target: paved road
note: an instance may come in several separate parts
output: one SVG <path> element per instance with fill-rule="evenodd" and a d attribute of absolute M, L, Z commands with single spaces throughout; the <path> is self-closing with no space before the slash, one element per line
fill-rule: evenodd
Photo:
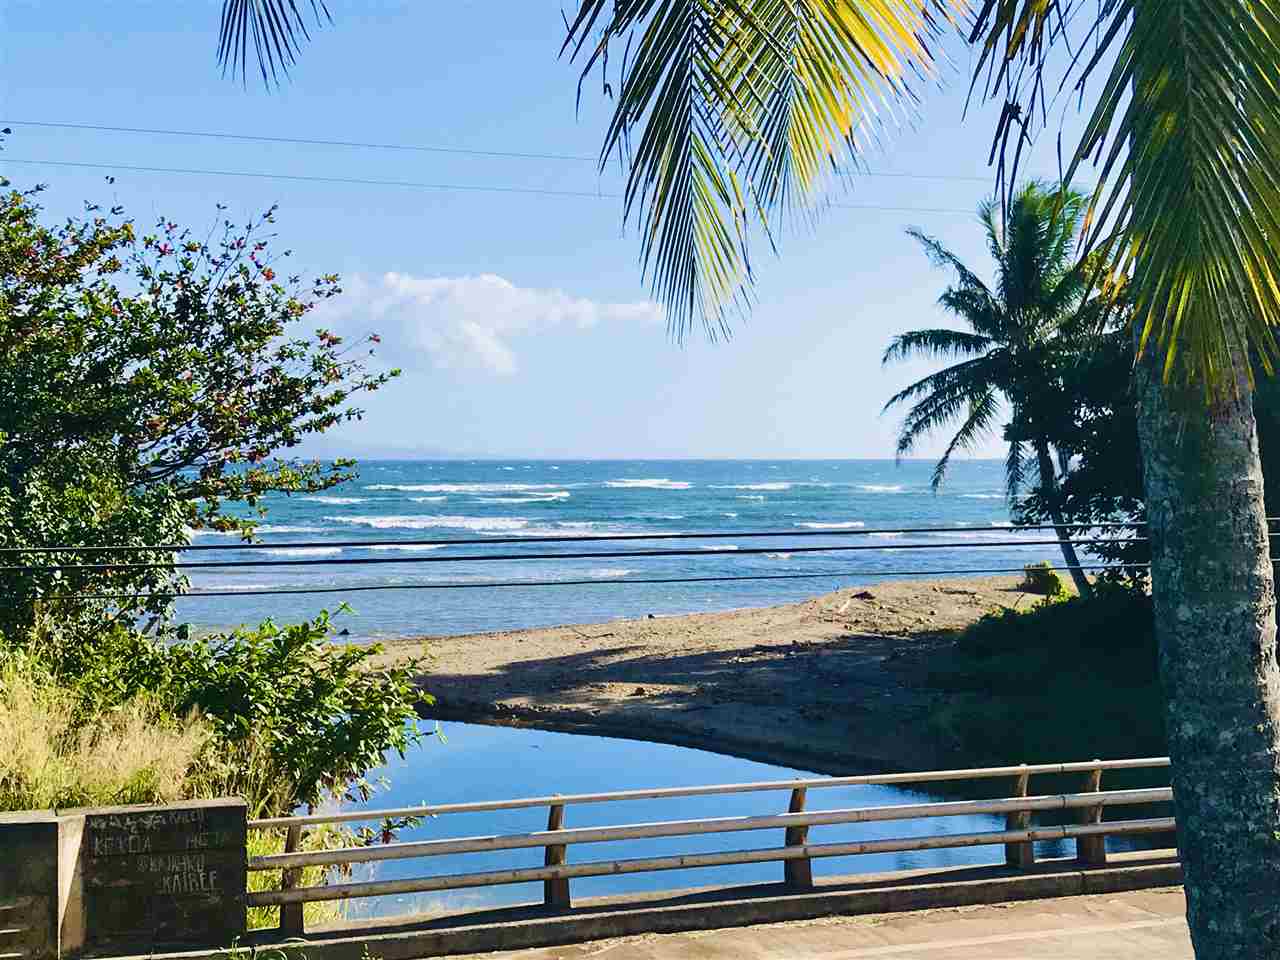
<path fill-rule="evenodd" d="M 1193 956 L 1184 919 L 1185 902 L 1180 888 L 878 916 L 838 918 L 682 934 L 638 936 L 565 947 L 543 948 L 482 955 L 486 960 L 812 960 L 873 960 L 1120 960 L 1192 960 Z"/>

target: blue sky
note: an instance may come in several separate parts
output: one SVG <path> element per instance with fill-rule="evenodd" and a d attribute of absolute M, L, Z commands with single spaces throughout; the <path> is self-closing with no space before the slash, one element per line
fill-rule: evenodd
<path fill-rule="evenodd" d="M 329 0 L 336 24 L 319 30 L 284 88 L 274 93 L 221 78 L 213 60 L 219 5 L 215 0 L 129 0 L 61 3 L 54 19 L 47 0 L 9 0 L 0 6 L 0 114 L 13 129 L 0 168 L 16 183 L 47 182 L 50 215 L 75 214 L 84 198 L 122 204 L 142 222 L 162 215 L 197 226 L 212 222 L 217 201 L 241 217 L 279 202 L 278 229 L 298 271 L 342 273 L 348 292 L 329 319 L 349 329 L 377 329 L 405 376 L 365 404 L 370 415 L 310 448 L 318 454 L 591 457 L 891 457 L 898 418 L 878 412 L 889 395 L 928 365 L 881 370 L 879 356 L 892 334 L 942 320 L 933 302 L 948 277 L 930 267 L 903 227 L 918 225 L 983 267 L 986 253 L 972 215 L 923 210 L 970 211 L 990 186 L 986 157 L 996 116 L 991 108 L 964 112 L 969 54 L 959 41 L 947 44 L 957 66 L 943 75 L 949 89 L 927 88 L 916 119 L 867 160 L 873 171 L 945 178 L 859 177 L 840 201 L 922 211 L 830 210 L 815 227 L 785 232 L 778 257 L 757 245 L 758 304 L 729 343 L 672 343 L 641 282 L 635 231 L 623 228 L 619 200 L 131 172 L 123 164 L 617 194 L 620 177 L 581 160 L 539 160 L 248 142 L 41 128 L 25 120 L 594 156 L 609 109 L 596 80 L 585 85 L 581 111 L 575 110 L 576 67 L 556 58 L 562 36 L 561 1 L 437 2 Z M 1028 169 L 1052 172 L 1055 145 L 1039 144 Z M 114 164 L 112 171 L 26 163 L 18 159 Z M 994 440 L 981 454 L 1000 455 Z"/>

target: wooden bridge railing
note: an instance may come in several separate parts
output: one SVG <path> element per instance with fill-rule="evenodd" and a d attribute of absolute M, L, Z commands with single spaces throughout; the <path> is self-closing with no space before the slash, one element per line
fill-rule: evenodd
<path fill-rule="evenodd" d="M 249 906 L 281 905 L 283 933 L 301 934 L 303 903 L 543 881 L 546 904 L 563 908 L 570 905 L 569 881 L 573 878 L 764 862 L 783 862 L 785 882 L 797 889 L 812 887 L 811 861 L 815 858 L 1003 844 L 1007 864 L 1025 868 L 1034 863 L 1034 841 L 1074 839 L 1079 861 L 1088 866 L 1106 862 L 1105 837 L 1172 832 L 1172 817 L 1102 821 L 1105 808 L 1154 804 L 1173 799 L 1170 787 L 1101 791 L 1103 771 L 1167 768 L 1167 757 L 796 780 L 622 791 L 331 813 L 250 821 L 249 829 L 288 830 L 286 852 L 249 858 L 249 871 L 283 870 L 281 890 L 249 893 Z M 382 844 L 315 851 L 297 849 L 304 829 L 324 824 L 525 808 L 548 807 L 548 829 L 534 832 Z M 787 813 L 574 828 L 564 828 L 565 808 L 578 804 L 764 792 L 790 791 Z M 545 849 L 544 866 L 301 887 L 298 882 L 301 868 L 540 847 Z M 811 790 L 864 785 L 891 785 L 986 780 L 1012 777 L 1012 796 L 996 799 L 805 811 L 806 798 Z M 568 846 L 613 841 L 767 830 L 784 829 L 783 847 L 567 863 Z M 964 815 L 1005 815 L 1005 830 L 831 843 L 809 843 L 810 828 L 839 824 L 901 821 Z M 1029 791 L 1032 775 L 1083 774 L 1082 792 L 1036 796 Z M 1075 810 L 1076 824 L 1032 826 L 1034 811 Z"/>

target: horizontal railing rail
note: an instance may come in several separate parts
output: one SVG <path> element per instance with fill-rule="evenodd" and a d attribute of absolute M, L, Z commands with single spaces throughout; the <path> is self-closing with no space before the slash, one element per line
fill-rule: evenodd
<path fill-rule="evenodd" d="M 1157 757 L 963 769 L 815 778 L 616 791 L 378 809 L 367 809 L 250 820 L 250 829 L 285 828 L 294 825 L 308 826 L 451 814 L 635 800 L 664 799 L 800 789 L 808 790 L 869 785 L 894 785 L 993 779 L 1025 775 L 1055 775 L 1101 771 L 1168 768 L 1169 757 Z"/>
<path fill-rule="evenodd" d="M 562 845 L 674 837 L 792 827 L 892 821 L 971 815 L 991 815 L 1015 812 L 1076 809 L 1123 805 L 1151 804 L 1173 800 L 1170 787 L 1137 790 L 1022 797 L 981 801 L 964 801 L 854 808 L 802 813 L 653 822 L 602 827 L 570 828 L 552 831 L 385 844 L 318 851 L 264 855 L 250 858 L 248 865 L 250 872 L 310 866 L 332 866 L 365 862 Z"/>
<path fill-rule="evenodd" d="M 249 906 L 280 906 L 282 932 L 292 935 L 303 933 L 302 906 L 306 903 L 543 881 L 545 903 L 558 909 L 570 906 L 569 881 L 576 878 L 782 861 L 786 885 L 798 889 L 812 888 L 812 859 L 880 853 L 1003 845 L 1007 865 L 1023 868 L 1035 863 L 1034 842 L 1074 840 L 1079 861 L 1085 866 L 1105 865 L 1107 836 L 1137 836 L 1174 831 L 1176 822 L 1168 817 L 1103 821 L 1106 808 L 1159 805 L 1173 800 L 1170 786 L 1102 791 L 1103 771 L 1167 769 L 1169 758 L 1159 757 L 819 778 L 615 791 L 316 814 L 251 820 L 250 830 L 286 830 L 285 852 L 248 858 L 250 872 L 281 872 L 281 889 L 248 893 Z M 531 808 L 549 808 L 546 830 L 309 850 L 300 850 L 305 829 L 327 824 Z M 564 827 L 564 812 L 569 805 L 783 791 L 790 791 L 789 812 L 581 827 Z M 544 865 L 382 880 L 374 879 L 301 887 L 302 869 L 312 867 L 345 871 L 355 864 L 528 849 L 544 848 Z M 1013 779 L 1013 795 L 996 799 L 957 800 L 805 811 L 809 789 L 1005 779 Z M 771 830 L 784 830 L 785 846 L 566 863 L 567 848 L 576 845 Z M 959 816 L 1005 816 L 1004 830 L 824 843 L 809 843 L 809 829 L 859 823 L 911 821 Z M 1084 788 L 1078 792 L 1032 795 L 1028 786 L 1033 775 L 1082 774 Z M 1032 813 L 1074 810 L 1076 822 L 1059 825 L 1032 825 Z"/>
<path fill-rule="evenodd" d="M 1171 832 L 1176 826 L 1172 817 L 1087 825 L 1044 826 L 1023 830 L 890 839 L 659 857 L 605 861 L 386 881 L 371 881 L 253 893 L 247 897 L 251 906 L 266 906 L 512 884 L 550 880 L 753 863 L 798 860 L 879 853 L 1046 841 L 1121 834 L 1130 835 Z"/>

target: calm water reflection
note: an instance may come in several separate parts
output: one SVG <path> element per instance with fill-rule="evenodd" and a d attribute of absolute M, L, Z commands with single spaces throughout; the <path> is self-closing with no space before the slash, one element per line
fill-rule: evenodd
<path fill-rule="evenodd" d="M 638 741 L 446 722 L 443 740 L 430 739 L 404 760 L 394 756 L 382 771 L 391 787 L 369 803 L 376 808 L 657 787 L 700 785 L 814 776 L 805 772 L 687 748 Z M 566 808 L 566 828 L 710 817 L 775 814 L 787 810 L 787 791 L 575 805 Z M 783 864 L 767 863 L 572 880 L 575 898 L 781 879 Z M 569 846 L 570 862 L 772 847 L 783 843 L 781 829 L 737 833 Z M 464 909 L 541 901 L 541 883 L 351 901 L 350 915 L 363 916 Z M 386 862 L 358 868 L 354 879 L 382 879 L 540 866 L 544 850 L 538 848 Z M 1000 862 L 1002 847 L 980 847 L 815 859 L 814 875 L 833 875 Z M 809 839 L 815 843 L 963 833 L 1003 829 L 1003 817 L 972 816 L 813 827 Z M 546 829 L 547 808 L 441 816 L 400 834 L 401 840 L 426 840 Z M 813 810 L 923 802 L 934 798 L 927 793 L 880 785 L 810 790 L 807 807 Z M 1037 852 L 1045 856 L 1065 856 L 1075 852 L 1072 842 L 1037 844 Z"/>

